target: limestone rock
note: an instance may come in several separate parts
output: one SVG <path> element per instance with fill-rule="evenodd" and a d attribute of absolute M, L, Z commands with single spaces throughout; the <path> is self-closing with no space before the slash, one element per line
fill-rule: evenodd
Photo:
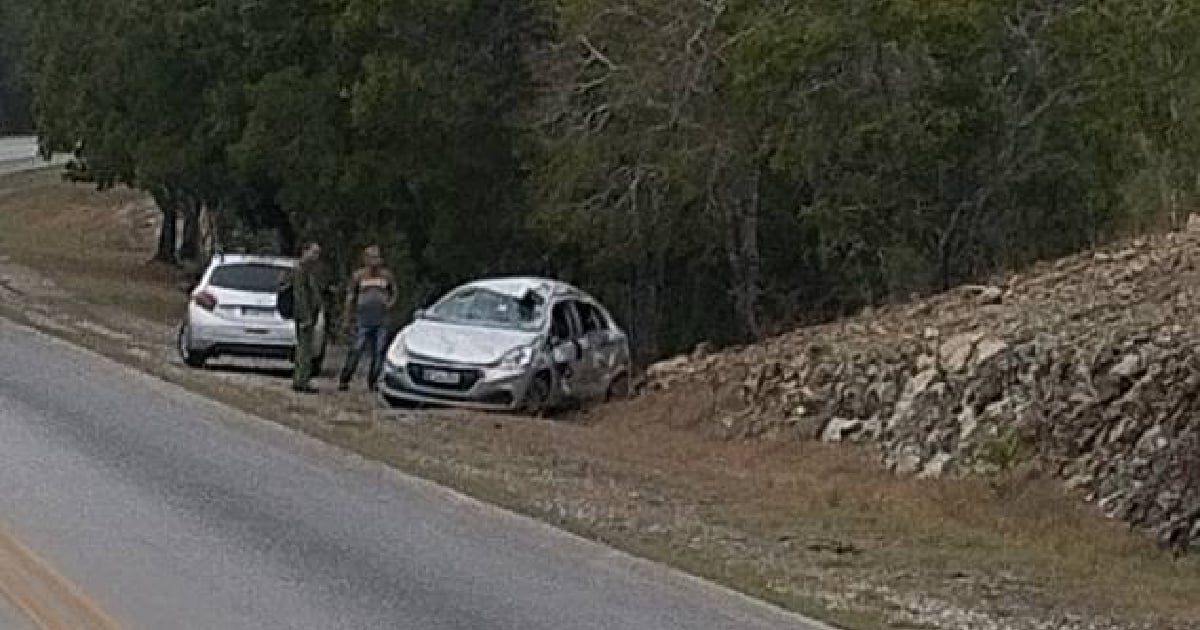
<path fill-rule="evenodd" d="M 950 466 L 953 462 L 953 456 L 948 453 L 939 453 L 924 464 L 919 477 L 923 479 L 935 479 L 940 478 L 947 473 Z"/>
<path fill-rule="evenodd" d="M 1108 513 L 1154 536 L 1163 531 L 1175 546 L 1200 542 L 1200 389 L 1200 308 L 1197 254 L 1200 250 L 1200 215 L 1191 216 L 1186 231 L 1152 237 L 1042 265 L 975 287 L 965 287 L 903 306 L 869 309 L 848 321 L 801 329 L 753 345 L 721 351 L 704 344 L 695 351 L 652 366 L 646 376 L 648 394 L 686 384 L 710 389 L 721 400 L 712 420 L 725 435 L 758 439 L 802 439 L 867 442 L 878 448 L 885 466 L 899 474 L 929 478 L 950 474 L 991 474 L 1038 461 Z"/>
<path fill-rule="evenodd" d="M 862 431 L 864 426 L 864 422 L 860 420 L 853 420 L 842 418 L 833 418 L 826 426 L 822 434 L 822 440 L 831 443 L 836 443 L 850 440 L 854 436 Z"/>
<path fill-rule="evenodd" d="M 946 341 L 941 347 L 939 356 L 941 366 L 946 372 L 953 373 L 962 372 L 966 368 L 977 343 L 982 337 L 981 333 L 963 333 L 955 336 Z"/>
<path fill-rule="evenodd" d="M 998 305 L 1002 303 L 1004 299 L 1004 290 L 998 287 L 990 286 L 983 289 L 976 298 L 976 303 L 981 306 Z"/>
<path fill-rule="evenodd" d="M 922 462 L 920 455 L 912 451 L 908 451 L 899 453 L 892 468 L 897 475 L 910 475 L 920 470 Z"/>

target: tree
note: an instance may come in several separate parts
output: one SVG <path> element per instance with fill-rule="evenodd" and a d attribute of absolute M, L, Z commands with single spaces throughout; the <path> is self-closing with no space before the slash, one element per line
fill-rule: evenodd
<path fill-rule="evenodd" d="M 155 260 L 176 263 L 177 221 L 181 216 L 194 222 L 215 171 L 207 160 L 214 152 L 212 144 L 197 132 L 203 129 L 203 95 L 212 70 L 204 65 L 202 51 L 193 49 L 195 31 L 202 29 L 208 3 L 173 0 L 97 1 L 81 9 L 72 4 L 51 0 L 35 8 L 34 47 L 38 54 L 35 110 L 44 151 L 71 151 L 76 155 L 69 172 L 74 180 L 92 182 L 102 188 L 125 184 L 150 191 L 164 216 Z"/>
<path fill-rule="evenodd" d="M 732 0 L 703 3 L 575 0 L 562 6 L 559 37 L 542 62 L 549 90 L 537 113 L 545 160 L 540 166 L 539 224 L 599 279 L 627 278 L 643 307 L 626 311 L 649 354 L 656 354 L 660 340 L 758 337 L 765 325 L 807 310 L 818 316 L 919 291 L 939 289 L 1094 243 L 1126 224 L 1128 186 L 1149 169 L 1158 174 L 1163 204 L 1178 207 L 1177 195 L 1195 182 L 1193 148 L 1197 50 L 1195 8 L 1170 0 L 1122 3 L 1021 0 L 1002 2 L 822 2 L 767 4 Z M 700 303 L 706 319 L 698 329 L 685 322 Z M 659 295 L 700 294 L 693 304 Z"/>
<path fill-rule="evenodd" d="M 0 133 L 13 132 L 28 132 L 32 130 L 31 112 L 30 108 L 31 88 L 29 84 L 27 62 L 28 34 L 32 21 L 31 4 L 17 0 L 0 0 Z"/>
<path fill-rule="evenodd" d="M 517 0 L 501 3 L 466 0 L 99 0 L 83 4 L 44 0 L 33 5 L 30 55 L 35 118 L 45 149 L 77 151 L 72 175 L 105 186 L 128 184 L 154 193 L 165 218 L 158 259 L 202 258 L 202 224 L 227 242 L 272 233 L 277 250 L 293 250 L 301 238 L 319 238 L 338 269 L 350 267 L 366 242 L 383 244 L 415 304 L 439 289 L 479 274 L 549 273 L 584 285 L 615 306 L 644 360 L 705 340 L 723 343 L 755 339 L 790 323 L 827 318 L 867 304 L 946 287 L 1087 246 L 1125 230 L 1171 220 L 1196 196 L 1200 122 L 1200 6 L 1178 0 L 920 0 L 765 3 L 746 0 Z M 12 56 L 0 42 L 0 68 Z"/>

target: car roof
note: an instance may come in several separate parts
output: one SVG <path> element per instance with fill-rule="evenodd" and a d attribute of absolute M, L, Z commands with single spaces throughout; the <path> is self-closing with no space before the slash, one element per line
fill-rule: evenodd
<path fill-rule="evenodd" d="M 517 276 L 476 280 L 465 285 L 467 287 L 480 288 L 515 297 L 521 297 L 531 290 L 547 297 L 567 296 L 582 299 L 593 300 L 586 293 L 567 283 L 553 279 L 529 276 Z"/>
<path fill-rule="evenodd" d="M 211 264 L 213 266 L 219 266 L 239 264 L 262 264 L 289 267 L 293 267 L 296 263 L 298 259 L 291 257 L 264 255 L 240 254 L 218 254 L 213 257 Z"/>

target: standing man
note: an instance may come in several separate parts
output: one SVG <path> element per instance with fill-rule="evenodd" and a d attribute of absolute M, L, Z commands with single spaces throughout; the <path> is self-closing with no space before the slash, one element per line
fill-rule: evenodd
<path fill-rule="evenodd" d="M 296 332 L 295 364 L 292 389 L 298 393 L 314 394 L 319 392 L 310 382 L 312 375 L 316 326 L 322 309 L 320 286 L 316 276 L 316 268 L 320 257 L 321 249 L 317 242 L 308 242 L 304 247 L 300 258 L 293 272 L 291 281 L 294 297 L 294 313 Z"/>
<path fill-rule="evenodd" d="M 346 391 L 355 373 L 363 352 L 370 352 L 370 368 L 368 386 L 371 391 L 375 391 L 381 376 L 387 340 L 385 326 L 387 313 L 397 300 L 396 282 L 391 271 L 384 267 L 379 247 L 371 246 L 365 249 L 363 255 L 363 267 L 354 272 L 349 283 L 342 322 L 344 331 L 348 333 L 352 319 L 356 327 L 352 345 L 339 379 L 339 391 Z"/>

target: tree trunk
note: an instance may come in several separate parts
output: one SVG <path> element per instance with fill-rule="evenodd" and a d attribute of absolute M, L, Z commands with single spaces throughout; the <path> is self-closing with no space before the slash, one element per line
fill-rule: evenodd
<path fill-rule="evenodd" d="M 294 230 L 289 224 L 285 223 L 276 227 L 276 246 L 278 250 L 278 254 L 287 256 L 299 254 L 299 244 Z"/>
<path fill-rule="evenodd" d="M 201 237 L 202 253 L 206 260 L 211 258 L 218 251 L 222 250 L 228 239 L 227 227 L 222 221 L 223 208 L 219 203 L 215 206 L 205 203 L 202 207 L 201 214 L 202 218 L 201 225 L 202 233 Z"/>
<path fill-rule="evenodd" d="M 727 253 L 732 273 L 733 283 L 732 290 L 736 315 L 744 336 L 751 340 L 760 338 L 762 334 L 761 318 L 759 313 L 762 289 L 762 265 L 758 238 L 760 206 L 760 174 L 753 173 L 742 181 L 745 190 L 739 191 L 735 199 L 727 203 Z"/>
<path fill-rule="evenodd" d="M 658 243 L 650 245 L 639 239 L 643 243 L 636 255 L 636 261 L 633 268 L 633 276 L 630 283 L 632 308 L 631 332 L 635 359 L 648 362 L 660 358 L 661 312 L 660 289 L 665 272 L 663 245 Z"/>
<path fill-rule="evenodd" d="M 657 257 L 653 252 L 644 252 L 634 274 L 633 283 L 633 295 L 635 318 L 633 322 L 633 328 L 635 347 L 635 355 L 639 360 L 650 361 L 658 359 L 661 351 L 660 336 L 660 322 L 659 277 Z"/>
<path fill-rule="evenodd" d="M 274 228 L 276 235 L 276 245 L 278 249 L 278 254 L 288 256 L 293 255 L 297 255 L 300 244 L 294 227 L 293 227 L 287 214 L 280 209 L 277 209 L 273 217 Z"/>
<path fill-rule="evenodd" d="M 176 251 L 178 232 L 177 222 L 178 218 L 178 210 L 173 197 L 170 193 L 164 190 L 159 190 L 153 195 L 162 215 L 162 221 L 154 261 L 165 263 L 173 265 L 177 264 Z"/>
<path fill-rule="evenodd" d="M 182 262 L 195 262 L 200 256 L 200 212 L 201 206 L 194 198 L 187 196 L 181 205 L 183 212 L 183 224 L 182 239 L 178 252 L 178 259 Z"/>

